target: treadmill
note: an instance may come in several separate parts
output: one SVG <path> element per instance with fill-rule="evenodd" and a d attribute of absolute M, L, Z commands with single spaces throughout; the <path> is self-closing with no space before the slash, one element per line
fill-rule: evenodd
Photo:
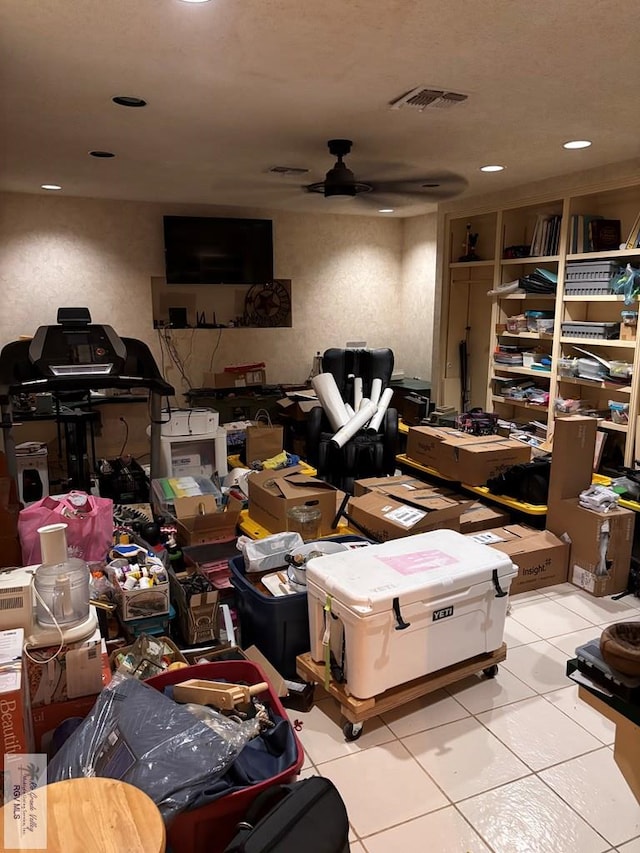
<path fill-rule="evenodd" d="M 140 340 L 118 336 L 111 326 L 92 323 L 88 308 L 58 308 L 57 325 L 40 326 L 32 339 L 15 341 L 4 346 L 0 352 L 0 415 L 9 475 L 17 479 L 12 396 L 22 393 L 48 393 L 66 396 L 75 391 L 89 397 L 91 390 L 147 388 L 150 393 L 151 479 L 155 477 L 160 469 L 160 431 L 162 398 L 174 395 L 175 390 L 163 377 L 148 346 Z M 76 448 L 75 456 L 82 458 L 82 448 Z"/>

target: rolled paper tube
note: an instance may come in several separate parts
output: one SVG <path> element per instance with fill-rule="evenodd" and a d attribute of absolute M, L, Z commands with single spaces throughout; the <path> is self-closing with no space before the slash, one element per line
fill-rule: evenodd
<path fill-rule="evenodd" d="M 345 403 L 345 408 L 348 414 L 349 418 L 352 418 L 355 414 L 355 412 L 353 408 L 347 403 Z"/>
<path fill-rule="evenodd" d="M 47 525 L 37 529 L 40 538 L 41 556 L 41 563 L 49 565 L 55 565 L 66 562 L 68 558 L 67 541 L 66 532 L 67 524 L 63 523 Z"/>
<path fill-rule="evenodd" d="M 387 388 L 383 392 L 377 407 L 377 413 L 372 417 L 371 422 L 367 428 L 367 432 L 377 432 L 379 429 L 386 411 L 391 401 L 393 394 L 393 389 Z"/>
<path fill-rule="evenodd" d="M 353 407 L 356 412 L 360 409 L 362 398 L 363 400 L 363 381 L 361 377 L 354 377 L 354 400 Z"/>
<path fill-rule="evenodd" d="M 370 398 L 373 403 L 377 406 L 380 400 L 380 396 L 382 392 L 382 380 L 377 377 L 372 380 Z"/>
<path fill-rule="evenodd" d="M 337 431 L 349 421 L 349 417 L 332 373 L 321 373 L 311 379 L 312 386 L 315 391 L 322 406 L 325 411 L 333 429 Z"/>
<path fill-rule="evenodd" d="M 358 412 L 359 411 L 364 407 L 369 405 L 371 401 L 367 398 L 362 398 L 362 399 L 358 408 Z"/>
<path fill-rule="evenodd" d="M 376 407 L 369 401 L 367 405 L 360 409 L 348 423 L 344 426 L 332 437 L 331 442 L 334 446 L 343 447 L 376 413 Z"/>

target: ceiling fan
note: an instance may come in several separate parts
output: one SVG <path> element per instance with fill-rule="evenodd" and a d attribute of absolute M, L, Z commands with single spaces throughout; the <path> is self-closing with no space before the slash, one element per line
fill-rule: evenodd
<path fill-rule="evenodd" d="M 330 153 L 337 158 L 336 163 L 327 173 L 324 180 L 307 185 L 303 187 L 308 193 L 322 194 L 326 198 L 348 198 L 362 197 L 364 201 L 372 195 L 371 202 L 380 204 L 380 196 L 409 196 L 418 201 L 428 201 L 433 202 L 451 198 L 461 193 L 467 187 L 467 181 L 461 176 L 452 173 L 440 172 L 421 178 L 409 178 L 402 180 L 357 180 L 354 174 L 344 162 L 344 157 L 350 153 L 353 144 L 351 140 L 343 139 L 332 139 L 327 142 Z"/>

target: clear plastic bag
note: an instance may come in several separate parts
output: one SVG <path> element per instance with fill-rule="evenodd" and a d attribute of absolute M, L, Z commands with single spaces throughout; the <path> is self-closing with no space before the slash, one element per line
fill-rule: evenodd
<path fill-rule="evenodd" d="M 622 270 L 613 277 L 610 282 L 610 289 L 613 294 L 624 296 L 624 301 L 626 305 L 632 305 L 640 291 L 640 271 L 629 264 L 627 264 L 624 270 Z"/>
<path fill-rule="evenodd" d="M 90 714 L 64 744 L 48 765 L 48 783 L 74 778 L 96 776 L 118 779 L 130 783 L 148 794 L 158 807 L 166 823 L 191 805 L 226 772 L 244 746 L 253 736 L 253 726 L 230 726 L 212 728 L 187 709 L 148 685 L 134 679 L 116 674 L 108 687 L 103 690 Z"/>
<path fill-rule="evenodd" d="M 238 537 L 237 546 L 241 550 L 245 563 L 245 572 L 256 572 L 279 568 L 285 565 L 285 555 L 295 548 L 304 545 L 302 537 L 296 532 L 282 532 L 257 540 L 253 540 L 248 537 Z"/>

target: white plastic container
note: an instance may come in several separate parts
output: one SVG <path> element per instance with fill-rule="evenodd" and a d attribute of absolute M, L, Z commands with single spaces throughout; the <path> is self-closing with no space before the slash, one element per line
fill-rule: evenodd
<path fill-rule="evenodd" d="M 331 612 L 330 627 L 330 645 L 337 662 L 343 663 L 349 692 L 360 699 L 370 698 L 396 686 L 483 653 L 495 652 L 502 644 L 510 583 L 518 571 L 508 556 L 451 530 L 438 530 L 365 548 L 324 556 L 307 563 L 307 583 L 310 629 L 311 655 L 315 661 L 324 661 L 325 607 L 329 595 Z"/>
<path fill-rule="evenodd" d="M 208 435 L 219 428 L 219 413 L 215 410 L 203 407 L 188 409 L 163 409 L 161 415 L 161 436 L 183 436 Z"/>

